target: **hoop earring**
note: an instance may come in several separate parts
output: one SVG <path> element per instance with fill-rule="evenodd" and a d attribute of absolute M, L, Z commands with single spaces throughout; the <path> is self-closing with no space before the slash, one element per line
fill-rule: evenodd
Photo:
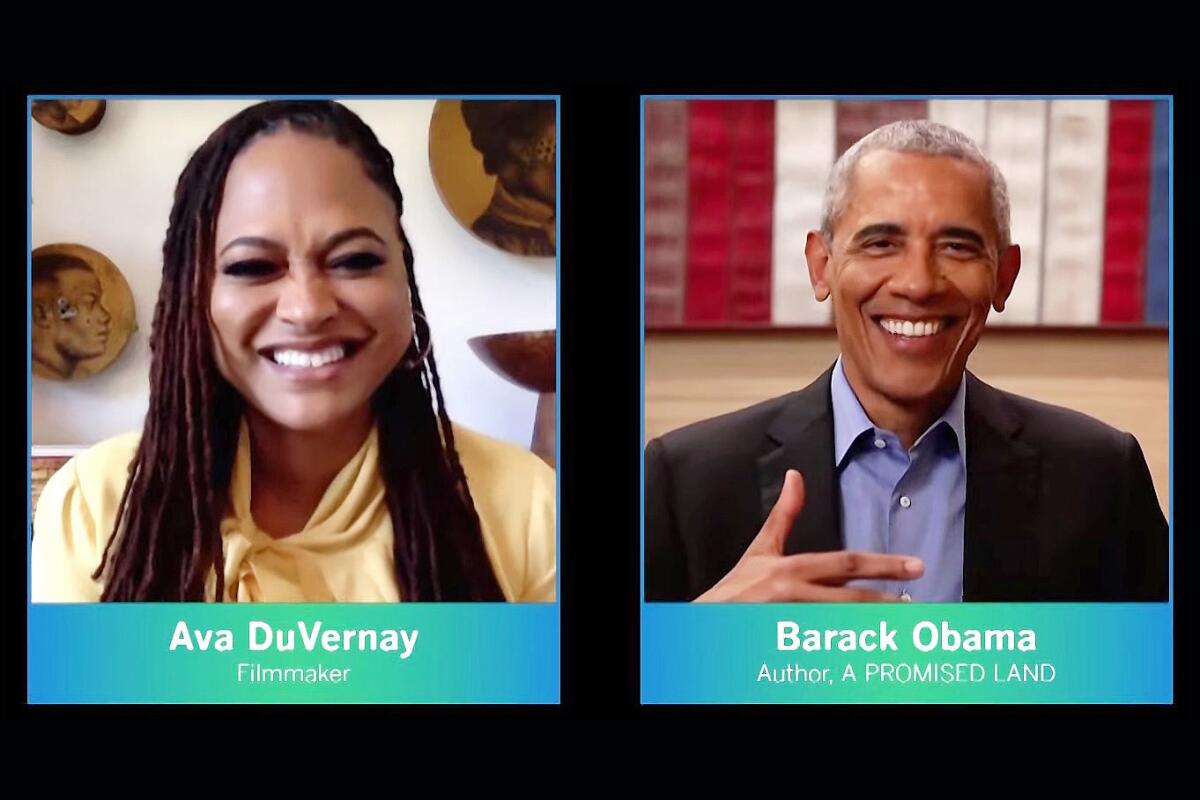
<path fill-rule="evenodd" d="M 402 360 L 399 366 L 400 370 L 416 370 L 420 368 L 430 354 L 432 346 L 431 333 L 428 322 L 422 313 L 414 309 L 412 313 L 414 326 L 414 343 L 419 336 L 424 345 L 415 359 L 406 358 Z M 424 326 L 424 334 L 420 332 L 420 326 Z"/>

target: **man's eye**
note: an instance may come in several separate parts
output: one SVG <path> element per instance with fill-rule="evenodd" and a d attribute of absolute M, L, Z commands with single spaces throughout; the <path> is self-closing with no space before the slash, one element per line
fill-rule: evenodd
<path fill-rule="evenodd" d="M 953 254 L 958 255 L 974 255 L 978 253 L 978 249 L 974 244 L 967 242 L 959 242 L 951 241 L 943 244 L 944 248 Z"/>

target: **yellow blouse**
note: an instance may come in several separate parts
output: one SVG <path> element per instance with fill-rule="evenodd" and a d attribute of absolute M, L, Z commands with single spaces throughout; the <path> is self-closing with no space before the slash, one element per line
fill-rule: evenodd
<path fill-rule="evenodd" d="M 399 602 L 400 598 L 394 575 L 393 531 L 379 471 L 379 444 L 375 429 L 331 483 L 302 532 L 274 540 L 256 525 L 251 514 L 250 447 L 248 429 L 243 421 L 231 482 L 229 515 L 222 522 L 225 562 L 225 600 L 241 602 Z M 554 602 L 556 579 L 556 500 L 554 471 L 530 452 L 455 425 L 456 444 L 480 520 L 485 545 L 504 596 L 510 601 Z M 90 577 L 103 556 L 140 434 L 130 433 L 101 442 L 69 461 L 46 483 L 36 508 L 32 549 L 32 600 L 36 602 L 99 602 L 103 585 Z M 209 576 L 207 599 L 215 597 L 215 572 Z"/>

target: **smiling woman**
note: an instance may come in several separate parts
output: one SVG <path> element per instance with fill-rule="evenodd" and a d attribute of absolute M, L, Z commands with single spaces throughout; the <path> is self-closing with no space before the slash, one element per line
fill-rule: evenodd
<path fill-rule="evenodd" d="M 219 601 L 342 602 L 555 600 L 555 473 L 531 453 L 452 424 L 446 412 L 429 330 L 415 279 L 413 251 L 402 225 L 403 198 L 393 173 L 392 157 L 362 120 L 335 102 L 275 101 L 252 106 L 222 124 L 192 157 L 179 179 L 163 253 L 163 276 L 151 338 L 150 404 L 143 430 L 100 443 L 71 461 L 48 482 L 38 502 L 33 549 L 33 601 Z"/>

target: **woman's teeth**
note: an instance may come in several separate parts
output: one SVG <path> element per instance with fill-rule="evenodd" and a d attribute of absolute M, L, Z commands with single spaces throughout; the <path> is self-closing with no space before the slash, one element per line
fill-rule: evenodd
<path fill-rule="evenodd" d="M 280 365 L 297 368 L 316 368 L 344 359 L 347 350 L 341 345 L 336 345 L 329 348 L 315 352 L 282 349 L 274 351 L 272 356 L 274 361 Z"/>

